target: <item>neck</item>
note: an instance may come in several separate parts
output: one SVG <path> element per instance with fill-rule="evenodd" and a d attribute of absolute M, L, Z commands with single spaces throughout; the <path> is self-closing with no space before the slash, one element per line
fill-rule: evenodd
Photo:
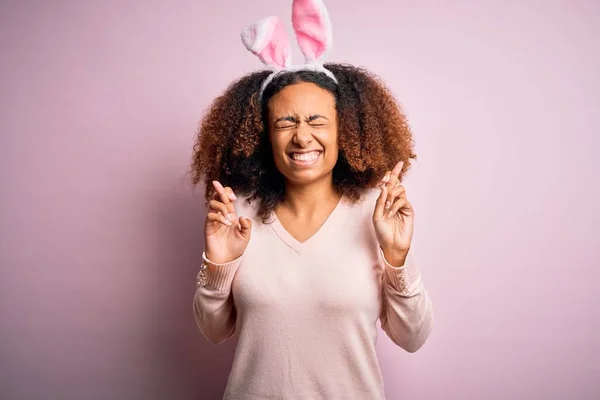
<path fill-rule="evenodd" d="M 285 199 L 282 205 L 291 213 L 299 217 L 310 215 L 314 215 L 316 210 L 322 209 L 323 207 L 328 208 L 333 204 L 337 204 L 340 199 L 341 195 L 337 193 L 333 185 L 333 181 L 331 176 L 327 177 L 329 178 L 308 184 L 300 185 L 287 182 L 285 188 Z"/>

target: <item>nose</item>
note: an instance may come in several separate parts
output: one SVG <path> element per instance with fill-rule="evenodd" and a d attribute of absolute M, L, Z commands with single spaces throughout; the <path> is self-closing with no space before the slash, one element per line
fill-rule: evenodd
<path fill-rule="evenodd" d="M 303 148 L 308 146 L 312 141 L 312 134 L 310 131 L 310 126 L 305 123 L 300 123 L 296 131 L 292 140 L 294 144 L 298 145 L 298 146 Z"/>

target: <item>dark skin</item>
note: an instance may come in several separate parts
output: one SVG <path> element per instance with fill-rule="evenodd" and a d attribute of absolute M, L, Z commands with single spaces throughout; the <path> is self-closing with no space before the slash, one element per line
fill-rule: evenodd
<path fill-rule="evenodd" d="M 268 131 L 275 164 L 285 180 L 285 199 L 274 211 L 286 230 L 299 242 L 304 242 L 318 231 L 342 197 L 334 188 L 332 174 L 338 158 L 338 123 L 334 97 L 331 93 L 312 83 L 304 82 L 288 86 L 271 98 L 268 105 Z M 399 181 L 403 163 L 399 162 L 393 170 L 386 173 L 379 185 L 381 193 L 373 212 L 373 222 L 377 238 L 387 261 L 394 266 L 403 266 L 412 240 L 414 212 L 406 197 L 406 191 Z M 233 191 L 214 180 L 215 195 L 209 205 L 210 209 L 205 226 L 206 257 L 216 263 L 225 263 L 241 257 L 251 237 L 251 223 L 249 219 L 236 216 L 232 201 L 236 198 Z"/>
<path fill-rule="evenodd" d="M 304 242 L 318 231 L 340 200 L 341 195 L 334 190 L 332 172 L 338 158 L 338 128 L 334 97 L 331 93 L 311 83 L 299 83 L 285 88 L 271 99 L 268 105 L 269 115 L 268 121 L 269 137 L 276 167 L 285 178 L 285 199 L 275 210 L 278 218 L 287 231 L 300 242 Z M 305 159 L 296 161 L 294 158 Z"/>

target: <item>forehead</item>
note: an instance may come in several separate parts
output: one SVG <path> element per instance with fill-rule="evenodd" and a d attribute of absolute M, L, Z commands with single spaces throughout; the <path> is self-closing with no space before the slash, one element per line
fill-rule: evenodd
<path fill-rule="evenodd" d="M 297 114 L 330 113 L 335 112 L 335 98 L 330 92 L 313 83 L 303 82 L 290 85 L 280 91 L 270 99 L 268 105 L 269 112 L 273 117 L 277 114 Z"/>

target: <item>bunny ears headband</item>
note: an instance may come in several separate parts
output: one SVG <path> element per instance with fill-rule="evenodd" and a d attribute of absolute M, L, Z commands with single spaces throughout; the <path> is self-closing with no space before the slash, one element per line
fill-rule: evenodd
<path fill-rule="evenodd" d="M 282 22 L 278 17 L 274 16 L 265 18 L 248 26 L 243 30 L 241 35 L 243 43 L 248 50 L 259 57 L 262 62 L 274 71 L 263 82 L 260 92 L 261 97 L 266 87 L 279 72 L 286 71 L 311 70 L 323 72 L 337 84 L 337 80 L 331 71 L 323 66 L 324 58 L 331 49 L 332 41 L 332 35 L 331 22 L 326 8 L 322 0 L 293 0 L 292 9 L 292 22 L 299 46 L 306 59 L 306 63 L 292 66 L 290 43 Z"/>

